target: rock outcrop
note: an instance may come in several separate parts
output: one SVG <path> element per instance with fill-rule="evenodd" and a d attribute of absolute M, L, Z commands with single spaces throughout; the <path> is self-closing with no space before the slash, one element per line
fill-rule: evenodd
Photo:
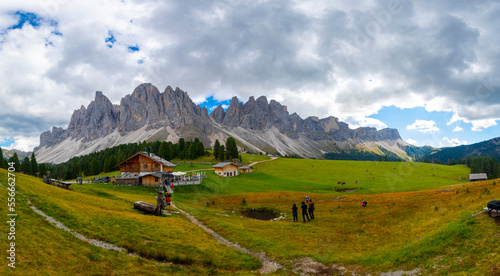
<path fill-rule="evenodd" d="M 303 119 L 295 113 L 289 114 L 287 107 L 274 100 L 268 101 L 264 95 L 258 98 L 250 97 L 244 105 L 237 97 L 233 97 L 226 111 L 220 105 L 209 114 L 207 108 L 198 106 L 192 101 L 187 93 L 178 88 L 174 89 L 168 86 L 162 93 L 149 82 L 138 86 L 131 94 L 123 97 L 119 105 L 113 105 L 102 92 L 97 91 L 94 100 L 87 106 L 74 111 L 67 129 L 54 127 L 51 131 L 43 132 L 40 137 L 40 146 L 34 150 L 41 162 L 63 162 L 73 156 L 124 143 L 137 142 L 148 140 L 176 141 L 180 137 L 187 139 L 199 138 L 207 147 L 211 147 L 216 139 L 224 141 L 227 136 L 233 136 L 239 143 L 240 147 L 255 152 L 264 152 L 320 158 L 326 152 L 337 150 L 339 146 L 371 142 L 391 141 L 391 145 L 402 141 L 396 129 L 384 129 L 378 131 L 374 128 L 366 128 L 350 129 L 348 125 L 333 117 L 322 118 L 310 117 Z M 62 147 L 72 145 L 72 150 L 64 151 Z"/>

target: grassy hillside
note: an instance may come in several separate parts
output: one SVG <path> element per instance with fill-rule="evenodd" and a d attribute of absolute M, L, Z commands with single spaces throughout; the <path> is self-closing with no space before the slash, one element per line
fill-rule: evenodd
<path fill-rule="evenodd" d="M 500 194 L 499 183 L 493 181 L 466 183 L 459 178 L 466 179 L 469 170 L 464 166 L 446 166 L 417 163 L 281 159 L 255 165 L 255 172 L 231 178 L 222 178 L 209 171 L 202 185 L 177 187 L 173 199 L 175 204 L 194 215 L 205 224 L 226 238 L 256 252 L 263 252 L 285 265 L 289 274 L 292 267 L 290 261 L 308 256 L 327 265 L 338 264 L 360 273 L 378 273 L 391 270 L 423 269 L 425 273 L 450 274 L 461 272 L 469 274 L 488 274 L 500 269 L 497 264 L 500 259 L 496 245 L 500 231 L 494 220 L 486 216 L 471 216 Z M 154 217 L 133 209 L 133 203 L 138 200 L 154 203 L 154 188 L 142 187 L 126 187 L 103 184 L 72 185 L 70 191 L 45 184 L 35 178 L 18 175 L 17 180 L 19 191 L 17 196 L 19 225 L 17 252 L 19 257 L 17 271 L 29 275 L 42 271 L 52 275 L 63 274 L 106 274 L 133 275 L 237 273 L 247 274 L 261 266 L 257 259 L 219 244 L 213 238 L 178 214 L 170 216 Z M 54 217 L 70 228 L 90 238 L 99 239 L 126 248 L 143 257 L 130 257 L 123 253 L 105 251 L 82 241 L 46 222 L 27 206 L 27 199 L 48 215 Z M 316 205 L 316 219 L 306 223 L 291 221 L 291 206 L 304 200 L 306 195 L 311 197 Z M 286 214 L 286 219 L 278 221 L 262 221 L 244 217 L 239 211 L 252 207 L 262 207 Z M 0 183 L 6 184 L 6 170 L 0 170 Z M 368 208 L 360 207 L 361 198 L 368 201 Z M 0 270 L 3 276 L 10 271 L 5 264 Z M 0 246 L 7 248 L 7 239 L 0 239 Z M 1 224 L 0 231 L 7 232 L 7 225 Z M 0 200 L 7 201 L 5 192 L 0 194 Z M 184 164 L 177 169 L 186 170 L 190 164 Z M 171 262 L 175 265 L 162 265 L 161 261 Z M 239 205 L 244 197 L 248 206 Z M 338 189 L 356 190 L 352 192 L 343 192 Z M 347 184 L 338 185 L 339 180 Z"/>
<path fill-rule="evenodd" d="M 179 213 L 171 216 L 155 217 L 133 209 L 133 202 L 140 201 L 155 203 L 153 190 L 142 187 L 122 187 L 105 184 L 72 185 L 72 191 L 45 184 L 38 179 L 17 174 L 16 182 L 18 190 L 17 199 L 18 219 L 19 223 L 17 237 L 17 253 L 19 257 L 16 270 L 26 275 L 34 275 L 40 270 L 52 275 L 85 274 L 100 274 L 157 275 L 161 273 L 196 274 L 205 274 L 212 270 L 224 273 L 241 269 L 248 270 L 258 268 L 260 264 L 257 259 L 228 248 L 217 243 L 211 236 L 187 221 Z M 82 241 L 50 224 L 26 206 L 28 198 L 39 209 L 61 222 L 71 229 L 89 238 L 105 241 L 127 249 L 144 258 L 132 258 L 123 253 L 105 251 Z M 0 170 L 0 183 L 7 183 L 6 170 Z M 0 239 L 0 246 L 7 249 L 7 239 Z M 9 271 L 6 265 L 0 268 L 1 276 Z M 6 223 L 0 225 L 2 233 L 8 233 Z M 0 198 L 7 203 L 5 189 Z M 173 262 L 174 266 L 163 265 L 158 262 Z M 1 209 L 6 218 L 6 209 Z"/>

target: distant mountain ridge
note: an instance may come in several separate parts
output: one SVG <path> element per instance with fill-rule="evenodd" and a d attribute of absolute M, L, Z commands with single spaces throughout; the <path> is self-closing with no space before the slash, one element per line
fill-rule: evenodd
<path fill-rule="evenodd" d="M 343 151 L 347 149 L 371 152 L 381 154 L 386 150 L 404 159 L 409 158 L 404 148 L 410 146 L 401 139 L 396 129 L 386 129 L 378 130 L 368 127 L 350 129 L 348 125 L 334 117 L 320 119 L 313 116 L 303 119 L 295 113 L 289 114 L 287 108 L 274 100 L 268 101 L 264 95 L 258 98 L 250 97 L 246 103 L 240 103 L 237 97 L 233 97 L 226 111 L 219 105 L 209 116 L 207 108 L 195 105 L 187 93 L 178 88 L 173 89 L 169 86 L 161 93 L 153 84 L 146 83 L 138 86 L 133 93 L 122 98 L 119 105 L 113 105 L 102 92 L 97 91 L 94 100 L 87 106 L 74 111 L 67 129 L 53 127 L 52 131 L 43 132 L 40 137 L 40 145 L 34 150 L 38 161 L 58 163 L 66 161 L 74 156 L 86 154 L 120 144 L 146 141 L 169 141 L 176 142 L 181 136 L 187 140 L 198 138 L 207 147 L 212 147 L 216 139 L 223 143 L 229 135 L 236 139 L 240 148 L 256 153 L 267 153 L 298 156 L 306 158 L 323 158 L 326 153 Z"/>
<path fill-rule="evenodd" d="M 447 162 L 449 160 L 456 159 L 454 160 L 464 159 L 467 157 L 476 157 L 481 156 L 500 159 L 500 136 L 489 140 L 469 145 L 464 145 L 453 147 L 437 149 L 434 151 L 423 156 L 419 159 L 437 159 L 443 162 Z"/>
<path fill-rule="evenodd" d="M 26 157 L 30 157 L 32 153 L 31 151 L 27 152 L 15 149 L 10 150 L 4 149 L 0 149 L 3 151 L 3 155 L 5 159 L 8 159 L 14 155 L 14 153 L 17 153 L 19 160 L 21 161 Z"/>

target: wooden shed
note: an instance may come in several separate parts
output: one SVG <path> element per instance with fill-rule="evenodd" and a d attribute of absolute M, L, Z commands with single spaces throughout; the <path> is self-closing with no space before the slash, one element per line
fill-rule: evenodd
<path fill-rule="evenodd" d="M 242 166 L 239 168 L 241 173 L 249 173 L 253 172 L 254 167 L 245 165 L 246 166 Z"/>
<path fill-rule="evenodd" d="M 214 171 L 215 173 L 223 177 L 228 177 L 237 176 L 238 174 L 238 167 L 240 166 L 232 162 L 222 162 L 212 166 L 214 169 Z"/>
<path fill-rule="evenodd" d="M 469 174 L 469 181 L 478 181 L 487 180 L 487 174 L 485 173 L 478 173 L 476 174 Z"/>

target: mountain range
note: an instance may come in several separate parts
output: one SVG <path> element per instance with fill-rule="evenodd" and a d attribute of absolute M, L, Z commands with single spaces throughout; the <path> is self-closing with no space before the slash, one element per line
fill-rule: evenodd
<path fill-rule="evenodd" d="M 80 109 L 75 110 L 66 129 L 55 127 L 50 131 L 43 132 L 40 137 L 40 145 L 34 149 L 38 162 L 60 163 L 67 161 L 72 157 L 87 154 L 120 144 L 147 141 L 167 141 L 176 142 L 181 137 L 187 140 L 198 138 L 206 147 L 211 148 L 217 138 L 222 143 L 230 136 L 235 138 L 241 151 L 247 152 L 311 158 L 324 158 L 326 153 L 337 154 L 356 151 L 383 155 L 389 153 L 402 159 L 409 159 L 407 152 L 409 145 L 402 140 L 397 130 L 388 128 L 380 130 L 368 127 L 352 129 L 345 123 L 332 116 L 321 119 L 313 116 L 303 119 L 295 113 L 289 114 L 287 107 L 274 100 L 268 101 L 265 95 L 257 98 L 251 97 L 244 103 L 240 102 L 237 97 L 233 97 L 227 110 L 219 106 L 209 114 L 208 109 L 195 104 L 187 93 L 178 88 L 174 89 L 168 85 L 162 93 L 150 83 L 144 83 L 135 88 L 133 93 L 122 98 L 119 105 L 115 105 L 101 92 L 97 90 L 94 100 L 86 107 L 82 105 Z"/>

